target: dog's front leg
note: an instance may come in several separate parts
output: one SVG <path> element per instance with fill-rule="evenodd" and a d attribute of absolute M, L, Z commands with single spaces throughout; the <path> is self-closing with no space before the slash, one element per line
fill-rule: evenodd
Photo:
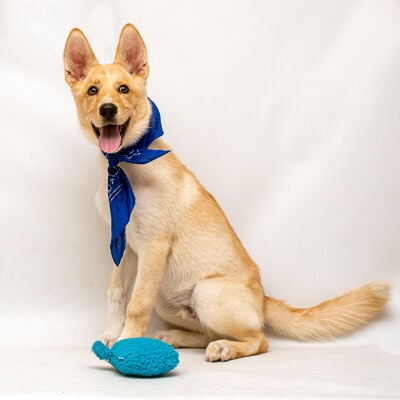
<path fill-rule="evenodd" d="M 98 338 L 108 346 L 113 345 L 120 335 L 124 326 L 126 311 L 128 297 L 132 287 L 135 277 L 137 268 L 137 260 L 136 256 L 128 245 L 123 256 L 120 266 L 113 266 L 107 292 L 108 307 L 107 324 L 104 333 Z"/>
<path fill-rule="evenodd" d="M 143 336 L 147 329 L 149 322 L 157 297 L 166 266 L 168 256 L 170 249 L 170 242 L 164 241 L 153 241 L 142 247 L 138 253 L 138 267 L 136 279 L 130 300 L 127 307 L 125 324 L 121 335 L 118 340 L 135 337 L 139 337 Z"/>

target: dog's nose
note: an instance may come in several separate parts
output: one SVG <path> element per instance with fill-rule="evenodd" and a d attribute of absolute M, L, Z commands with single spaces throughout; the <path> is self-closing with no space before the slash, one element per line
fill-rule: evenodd
<path fill-rule="evenodd" d="M 111 103 L 105 103 L 107 104 L 103 104 L 99 109 L 99 114 L 106 120 L 111 120 L 117 114 L 118 110 L 117 106 Z"/>

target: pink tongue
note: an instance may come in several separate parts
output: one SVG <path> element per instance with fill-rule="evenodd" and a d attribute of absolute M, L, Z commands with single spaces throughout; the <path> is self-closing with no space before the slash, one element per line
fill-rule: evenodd
<path fill-rule="evenodd" d="M 102 151 L 106 153 L 110 153 L 116 151 L 121 144 L 122 139 L 117 125 L 108 125 L 101 128 L 100 129 L 99 145 Z"/>

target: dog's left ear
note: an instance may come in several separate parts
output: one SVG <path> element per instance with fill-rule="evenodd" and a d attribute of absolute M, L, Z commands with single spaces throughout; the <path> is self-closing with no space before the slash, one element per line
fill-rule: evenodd
<path fill-rule="evenodd" d="M 67 40 L 64 51 L 64 56 L 65 78 L 68 84 L 72 86 L 80 80 L 85 78 L 90 68 L 94 65 L 98 64 L 97 60 L 92 50 L 88 41 L 82 32 L 75 27 L 70 33 Z"/>
<path fill-rule="evenodd" d="M 147 60 L 147 51 L 144 42 L 136 28 L 131 24 L 126 24 L 122 30 L 120 36 L 115 58 L 114 62 L 122 64 L 130 74 L 138 75 L 146 79 L 149 73 L 149 66 Z"/>

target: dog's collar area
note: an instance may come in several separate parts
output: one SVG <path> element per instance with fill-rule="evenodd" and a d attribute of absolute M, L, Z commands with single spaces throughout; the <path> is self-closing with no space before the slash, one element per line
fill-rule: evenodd
<path fill-rule="evenodd" d="M 120 125 L 115 125 L 117 126 L 121 137 L 123 137 L 129 125 L 131 117 L 129 117 L 124 124 Z M 98 138 L 100 138 L 101 132 L 101 128 L 103 127 L 96 127 L 92 121 L 91 125 L 93 130 Z M 106 124 L 108 125 L 103 125 L 106 126 L 114 125 L 116 124 Z"/>
<path fill-rule="evenodd" d="M 164 155 L 169 152 L 168 150 L 150 149 L 148 148 L 154 140 L 163 135 L 160 116 L 158 109 L 154 103 L 149 99 L 152 108 L 152 112 L 148 128 L 142 138 L 135 144 L 129 147 L 120 149 L 118 152 L 112 152 L 106 151 L 102 148 L 104 156 L 108 159 L 108 197 L 110 206 L 111 222 L 111 239 L 110 248 L 113 260 L 117 266 L 120 263 L 126 246 L 125 228 L 128 223 L 135 204 L 135 199 L 130 182 L 122 169 L 118 166 L 119 162 L 123 162 L 133 164 L 146 164 Z M 126 124 L 130 124 L 128 119 Z"/>

